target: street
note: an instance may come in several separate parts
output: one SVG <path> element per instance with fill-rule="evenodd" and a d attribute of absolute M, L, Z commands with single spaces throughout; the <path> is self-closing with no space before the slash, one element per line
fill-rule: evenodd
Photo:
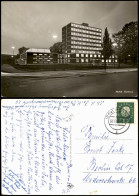
<path fill-rule="evenodd" d="M 107 71 L 103 70 L 93 70 L 81 71 L 77 70 L 67 71 L 51 71 L 43 72 L 9 73 L 2 73 L 2 96 L 5 97 L 136 97 L 138 94 L 137 88 L 138 88 L 137 84 L 138 78 L 137 69 L 133 69 L 127 68 L 129 69 L 107 69 Z"/>

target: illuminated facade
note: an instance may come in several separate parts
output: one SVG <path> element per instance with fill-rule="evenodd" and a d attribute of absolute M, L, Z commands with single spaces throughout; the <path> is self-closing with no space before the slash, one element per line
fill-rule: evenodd
<path fill-rule="evenodd" d="M 20 53 L 20 57 L 21 58 L 17 59 L 16 64 L 25 65 L 23 64 L 32 65 L 36 65 L 34 64 L 39 65 L 37 64 L 41 65 L 44 64 L 57 63 L 58 55 L 59 54 L 54 54 L 50 52 L 50 49 L 35 49 L 31 48 L 29 49 L 25 52 L 21 54 Z"/>
<path fill-rule="evenodd" d="M 81 63 L 91 63 L 95 62 L 100 63 L 101 59 L 101 54 L 102 34 L 102 30 L 98 28 L 92 27 L 91 27 L 86 23 L 79 24 L 73 23 L 69 23 L 69 24 L 63 27 L 62 30 L 62 52 L 67 55 L 65 59 L 65 62 L 70 63 L 76 63 L 74 62 Z"/>
<path fill-rule="evenodd" d="M 27 57 L 27 64 L 47 64 L 51 62 L 52 62 L 52 58 L 51 56 L 50 49 L 29 49 L 26 51 Z"/>

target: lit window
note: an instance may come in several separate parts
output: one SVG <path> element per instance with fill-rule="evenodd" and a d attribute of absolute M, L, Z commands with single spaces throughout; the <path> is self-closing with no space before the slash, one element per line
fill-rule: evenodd
<path fill-rule="evenodd" d="M 97 55 L 94 55 L 94 57 L 97 57 Z"/>
<path fill-rule="evenodd" d="M 88 54 L 86 54 L 86 57 L 88 57 Z"/>
<path fill-rule="evenodd" d="M 38 54 L 34 54 L 32 55 L 36 55 Z"/>
<path fill-rule="evenodd" d="M 100 57 L 100 55 L 97 56 Z"/>
<path fill-rule="evenodd" d="M 81 57 L 84 57 L 84 54 L 81 54 Z"/>
<path fill-rule="evenodd" d="M 117 62 L 117 60 L 114 61 Z"/>
<path fill-rule="evenodd" d="M 68 57 L 70 57 L 70 54 L 68 54 Z"/>
<path fill-rule="evenodd" d="M 92 54 L 90 54 L 90 57 L 92 57 Z"/>
<path fill-rule="evenodd" d="M 84 62 L 84 59 L 81 59 L 81 62 Z"/>
<path fill-rule="evenodd" d="M 87 62 L 88 62 L 88 59 L 84 60 Z"/>
<path fill-rule="evenodd" d="M 111 60 L 108 61 L 111 62 Z"/>
<path fill-rule="evenodd" d="M 41 55 L 43 54 L 38 54 Z"/>
<path fill-rule="evenodd" d="M 79 57 L 79 54 L 76 54 L 76 57 Z"/>

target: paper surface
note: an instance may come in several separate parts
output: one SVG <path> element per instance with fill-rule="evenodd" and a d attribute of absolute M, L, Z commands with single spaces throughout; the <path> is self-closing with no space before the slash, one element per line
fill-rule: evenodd
<path fill-rule="evenodd" d="M 39 195 L 37 194 L 46 195 L 97 195 L 136 195 L 138 192 L 138 135 L 137 131 L 138 119 L 137 112 L 138 104 L 137 100 L 119 99 L 75 99 L 19 99 L 15 100 L 5 99 L 2 102 L 2 162 L 2 194 L 12 195 Z M 132 114 L 132 123 L 117 123 L 117 102 L 122 102 L 123 109 L 120 108 L 120 115 L 127 120 Z M 132 103 L 132 108 L 129 107 Z"/>

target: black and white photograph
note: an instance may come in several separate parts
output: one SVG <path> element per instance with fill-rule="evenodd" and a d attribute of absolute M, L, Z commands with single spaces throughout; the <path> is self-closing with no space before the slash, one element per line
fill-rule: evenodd
<path fill-rule="evenodd" d="M 138 95 L 138 6 L 137 1 L 2 1 L 1 4 L 1 87 L 1 97 L 14 97 L 18 98 L 23 97 L 55 97 L 117 97 L 137 97 Z"/>

